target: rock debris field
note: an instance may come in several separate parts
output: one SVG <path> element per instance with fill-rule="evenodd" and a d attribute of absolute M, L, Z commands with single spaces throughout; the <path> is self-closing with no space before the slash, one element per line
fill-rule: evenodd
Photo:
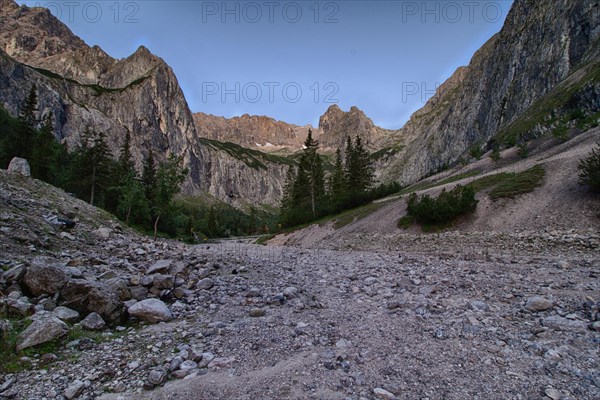
<path fill-rule="evenodd" d="M 383 249 L 359 250 L 316 249 L 254 245 L 232 241 L 192 246 L 172 241 L 153 241 L 129 231 L 99 211 L 49 186 L 0 172 L 0 238 L 3 249 L 0 280 L 3 341 L 19 326 L 28 325 L 18 333 L 14 360 L 5 357 L 0 384 L 0 398 L 29 399 L 549 399 L 600 399 L 600 256 L 597 231 L 552 233 L 570 240 L 549 242 L 544 235 L 499 235 L 477 244 L 471 235 L 452 234 L 435 236 L 453 251 L 438 251 L 421 236 L 388 241 Z M 66 231 L 42 219 L 47 214 L 69 215 L 78 222 L 74 229 Z"/>

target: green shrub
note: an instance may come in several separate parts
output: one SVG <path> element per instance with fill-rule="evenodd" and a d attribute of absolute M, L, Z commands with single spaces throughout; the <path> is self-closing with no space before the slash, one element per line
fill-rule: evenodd
<path fill-rule="evenodd" d="M 414 193 L 409 197 L 407 205 L 407 212 L 409 216 L 413 216 L 419 223 L 426 224 L 441 224 L 449 222 L 458 216 L 474 211 L 478 202 L 475 198 L 475 192 L 472 187 L 459 185 L 450 191 L 443 190 L 435 199 L 426 194 L 420 197 Z"/>
<path fill-rule="evenodd" d="M 491 156 L 490 156 L 492 160 L 496 162 L 500 160 L 501 158 L 501 156 L 500 152 L 499 147 L 494 147 L 492 151 Z"/>
<path fill-rule="evenodd" d="M 406 215 L 398 220 L 397 224 L 398 228 L 405 230 L 409 228 L 414 225 L 415 221 L 415 220 L 414 216 Z"/>
<path fill-rule="evenodd" d="M 529 155 L 528 145 L 527 142 L 523 142 L 518 145 L 518 152 L 517 150 L 518 155 L 522 158 L 527 158 Z"/>
<path fill-rule="evenodd" d="M 578 167 L 579 171 L 579 180 L 580 184 L 584 185 L 588 185 L 592 191 L 596 192 L 600 192 L 600 148 L 597 148 L 593 148 L 589 156 L 581 160 Z M 600 147 L 600 141 L 596 143 Z"/>
<path fill-rule="evenodd" d="M 480 145 L 475 145 L 470 148 L 469 153 L 472 157 L 478 160 L 484 155 L 483 151 Z"/>

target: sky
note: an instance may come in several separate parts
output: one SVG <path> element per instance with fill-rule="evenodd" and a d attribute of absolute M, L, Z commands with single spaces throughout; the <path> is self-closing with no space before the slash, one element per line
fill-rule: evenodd
<path fill-rule="evenodd" d="M 246 114 L 265 115 L 294 124 L 318 126 L 319 117 L 334 103 L 344 110 L 356 105 L 379 126 L 389 129 L 399 129 L 409 118 L 459 66 L 467 65 L 476 50 L 501 29 L 513 0 L 479 1 L 404 1 L 320 1 L 308 0 L 286 1 L 246 1 L 156 0 L 124 1 L 108 0 L 86 1 L 70 0 L 66 1 L 18 1 L 22 4 L 46 7 L 90 46 L 98 45 L 114 58 L 126 58 L 142 45 L 165 60 L 174 70 L 192 111 L 230 117 Z"/>

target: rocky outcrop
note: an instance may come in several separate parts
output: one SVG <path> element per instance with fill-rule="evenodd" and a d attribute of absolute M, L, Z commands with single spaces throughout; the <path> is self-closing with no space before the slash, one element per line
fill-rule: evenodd
<path fill-rule="evenodd" d="M 313 137 L 318 137 L 319 132 L 310 126 L 298 126 L 264 116 L 252 116 L 247 114 L 229 119 L 199 112 L 193 114 L 197 132 L 203 138 L 225 142 L 235 143 L 244 147 L 256 149 L 265 152 L 294 152 L 300 150 L 307 136 L 309 128 L 313 130 Z"/>
<path fill-rule="evenodd" d="M 200 173 L 204 189 L 210 194 L 236 208 L 246 209 L 250 206 L 259 205 L 278 206 L 281 197 L 287 171 L 292 163 L 284 158 L 270 155 L 237 146 L 230 143 L 224 143 L 213 141 L 205 141 L 200 151 L 201 168 Z"/>
<path fill-rule="evenodd" d="M 473 57 L 469 65 L 458 69 L 438 90 L 423 108 L 415 113 L 399 133 L 408 143 L 404 151 L 398 153 L 386 167 L 384 174 L 385 180 L 398 180 L 405 183 L 417 180 L 429 172 L 447 164 L 457 161 L 471 146 L 484 144 L 496 134 L 528 111 L 530 107 L 568 78 L 588 80 L 587 76 L 575 76 L 578 69 L 598 62 L 600 30 L 600 15 L 597 0 L 523 0 L 515 2 L 501 31 L 490 39 Z M 598 93 L 598 78 L 592 78 L 595 88 L 583 92 Z M 583 95 L 578 107 L 586 109 L 588 103 Z M 595 96 L 586 95 L 591 99 Z"/>
<path fill-rule="evenodd" d="M 320 117 L 319 124 L 319 129 L 320 133 L 319 140 L 321 146 L 326 149 L 344 149 L 348 135 L 354 139 L 357 134 L 361 139 L 366 147 L 372 150 L 376 150 L 381 146 L 383 141 L 391 136 L 393 132 L 376 126 L 371 119 L 366 116 L 363 111 L 353 105 L 347 113 L 343 111 L 336 105 L 331 105 L 324 115 Z"/>

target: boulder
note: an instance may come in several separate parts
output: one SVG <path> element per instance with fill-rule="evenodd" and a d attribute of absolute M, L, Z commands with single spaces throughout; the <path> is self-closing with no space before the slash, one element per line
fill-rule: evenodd
<path fill-rule="evenodd" d="M 81 325 L 84 329 L 91 330 L 100 330 L 104 329 L 106 325 L 105 322 L 99 314 L 95 312 L 92 312 L 81 321 Z"/>
<path fill-rule="evenodd" d="M 35 346 L 58 339 L 64 336 L 68 333 L 69 329 L 67 324 L 55 317 L 41 318 L 43 319 L 34 320 L 32 324 L 28 327 L 18 336 L 16 350 L 20 351 L 27 348 Z"/>
<path fill-rule="evenodd" d="M 10 172 L 24 176 L 29 177 L 31 176 L 31 170 L 27 160 L 19 157 L 14 157 L 10 162 L 8 168 L 8 172 Z"/>
<path fill-rule="evenodd" d="M 59 291 L 64 286 L 68 280 L 67 275 L 63 268 L 55 265 L 48 264 L 42 259 L 34 259 L 33 264 L 28 267 L 23 277 L 23 284 L 28 291 L 34 296 L 37 297 L 44 294 L 53 295 Z"/>
<path fill-rule="evenodd" d="M 76 311 L 66 307 L 62 306 L 57 306 L 52 312 L 52 316 L 57 318 L 65 322 L 73 323 L 78 321 L 81 315 Z"/>
<path fill-rule="evenodd" d="M 106 281 L 106 285 L 113 290 L 122 301 L 125 301 L 131 299 L 131 293 L 129 288 L 124 278 L 112 278 L 107 280 Z"/>
<path fill-rule="evenodd" d="M 159 260 L 157 261 L 147 269 L 146 274 L 150 275 L 156 273 L 164 273 L 168 271 L 170 267 L 174 260 L 168 259 L 165 260 Z"/>
<path fill-rule="evenodd" d="M 112 324 L 120 322 L 123 317 L 123 306 L 122 302 L 117 295 L 111 288 L 104 284 L 99 282 L 94 282 L 81 279 L 70 279 L 60 292 L 59 300 L 59 304 L 73 309 L 83 314 L 94 312 L 98 313 L 107 323 Z"/>
<path fill-rule="evenodd" d="M 174 277 L 170 275 L 156 274 L 155 273 L 153 280 L 153 285 L 155 288 L 162 289 L 172 289 L 174 286 L 175 281 Z"/>
<path fill-rule="evenodd" d="M 96 230 L 92 232 L 101 239 L 106 240 L 110 239 L 111 233 L 112 233 L 112 229 L 103 227 L 105 228 L 99 228 Z"/>
<path fill-rule="evenodd" d="M 537 296 L 533 296 L 535 297 L 528 298 L 525 305 L 525 309 L 531 312 L 538 312 L 547 310 L 553 307 L 553 302 L 543 297 Z"/>
<path fill-rule="evenodd" d="M 143 321 L 154 323 L 172 320 L 172 315 L 165 303 L 157 299 L 146 299 L 134 304 L 127 309 L 130 316 L 135 317 Z"/>

